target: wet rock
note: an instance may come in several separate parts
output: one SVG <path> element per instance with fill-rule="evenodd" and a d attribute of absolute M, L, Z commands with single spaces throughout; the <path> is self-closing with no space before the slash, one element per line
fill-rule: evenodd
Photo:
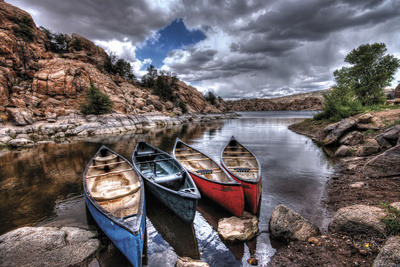
<path fill-rule="evenodd" d="M 258 221 L 257 217 L 245 211 L 240 217 L 232 216 L 234 217 L 224 218 L 220 219 L 218 223 L 218 233 L 224 240 L 232 242 L 249 240 L 257 234 L 258 230 Z"/>
<path fill-rule="evenodd" d="M 287 207 L 283 205 L 278 205 L 272 213 L 269 224 L 269 228 L 270 234 L 272 238 L 278 239 L 286 241 L 297 241 L 295 240 L 306 241 L 310 237 L 320 235 L 320 230 L 314 225 L 297 213 L 293 211 Z"/>
<path fill-rule="evenodd" d="M 393 176 L 400 175 L 400 145 L 398 145 L 384 152 L 383 154 L 379 155 L 366 163 L 363 169 L 364 175 L 371 177 L 380 177 Z"/>
<path fill-rule="evenodd" d="M 354 118 L 346 118 L 336 124 L 323 141 L 325 145 L 331 145 L 337 142 L 337 141 L 342 135 L 344 133 L 353 127 L 358 123 L 358 120 Z"/>
<path fill-rule="evenodd" d="M 383 209 L 376 207 L 364 205 L 354 205 L 339 209 L 334 216 L 330 223 L 328 227 L 329 231 L 337 233 L 350 234 L 350 235 L 355 234 L 366 235 L 371 236 L 384 234 L 385 230 L 385 224 L 379 220 L 387 215 Z"/>
<path fill-rule="evenodd" d="M 1 266 L 81 266 L 87 261 L 93 257 L 96 252 L 100 249 L 100 241 L 96 238 L 96 233 L 78 228 L 68 227 L 57 228 L 55 227 L 23 227 L 0 236 L 0 258 Z"/>
<path fill-rule="evenodd" d="M 195 260 L 189 257 L 182 257 L 181 259 L 180 257 L 176 263 L 175 267 L 209 267 L 209 264 L 201 261 L 199 260 Z"/>
<path fill-rule="evenodd" d="M 15 148 L 28 147 L 32 147 L 34 146 L 34 142 L 32 140 L 24 138 L 17 138 L 9 141 L 8 144 L 9 146 Z"/>
<path fill-rule="evenodd" d="M 357 131 L 354 131 L 347 133 L 342 137 L 339 139 L 339 143 L 343 145 L 348 145 L 352 146 L 360 144 L 363 140 L 363 134 Z"/>
<path fill-rule="evenodd" d="M 400 236 L 395 236 L 390 238 L 386 241 L 384 246 L 383 246 L 373 264 L 373 267 L 386 267 L 391 266 L 395 267 L 400 265 Z"/>

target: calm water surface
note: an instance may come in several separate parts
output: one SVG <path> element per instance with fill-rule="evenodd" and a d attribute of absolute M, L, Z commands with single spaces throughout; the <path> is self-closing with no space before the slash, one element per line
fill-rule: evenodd
<path fill-rule="evenodd" d="M 232 134 L 257 156 L 262 166 L 263 179 L 262 198 L 259 217 L 259 236 L 245 243 L 233 244 L 222 242 L 216 230 L 219 218 L 232 216 L 204 197 L 199 203 L 194 223 L 190 225 L 185 224 L 148 193 L 146 194 L 147 208 L 147 266 L 174 266 L 177 257 L 186 256 L 202 260 L 213 266 L 250 266 L 246 260 L 254 255 L 259 261 L 259 266 L 265 266 L 279 244 L 270 240 L 268 232 L 268 222 L 273 209 L 279 204 L 287 205 L 321 228 L 325 227 L 330 216 L 321 204 L 323 189 L 331 170 L 331 165 L 321 149 L 308 138 L 287 130 L 287 126 L 312 116 L 312 112 L 286 112 L 243 112 L 238 119 L 217 121 L 210 123 L 193 124 L 167 129 L 156 129 L 146 133 L 104 138 L 97 137 L 88 141 L 77 141 L 61 144 L 46 144 L 30 149 L 19 151 L 0 151 L 0 235 L 23 226 L 75 226 L 87 229 L 98 229 L 93 220 L 86 210 L 83 196 L 82 181 L 82 174 L 86 165 L 100 146 L 104 144 L 129 159 L 138 140 L 142 139 L 170 153 L 177 137 L 206 153 L 219 162 L 219 153 Z M 117 249 L 110 249 L 101 255 L 101 266 L 130 266 Z"/>

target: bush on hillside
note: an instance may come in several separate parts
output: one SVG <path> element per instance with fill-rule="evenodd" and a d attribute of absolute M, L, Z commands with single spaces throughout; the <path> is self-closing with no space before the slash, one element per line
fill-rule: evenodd
<path fill-rule="evenodd" d="M 113 104 L 113 103 L 109 97 L 98 89 L 97 87 L 92 84 L 91 85 L 86 91 L 85 101 L 84 102 L 80 104 L 80 110 L 83 114 L 87 115 L 92 114 L 98 115 L 110 113 L 112 112 Z"/>

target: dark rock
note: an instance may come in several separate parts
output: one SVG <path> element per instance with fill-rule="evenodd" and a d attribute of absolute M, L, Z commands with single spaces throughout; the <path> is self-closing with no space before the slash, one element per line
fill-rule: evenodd
<path fill-rule="evenodd" d="M 400 236 L 393 236 L 386 241 L 380 252 L 374 262 L 373 267 L 384 267 L 391 266 L 395 267 L 396 266 L 400 266 Z"/>
<path fill-rule="evenodd" d="M 357 234 L 373 236 L 376 235 L 381 235 L 385 233 L 385 224 L 380 220 L 388 214 L 382 209 L 377 207 L 362 205 L 347 206 L 349 207 L 340 208 L 336 213 L 330 223 L 328 227 L 329 231 L 337 233 L 350 234 L 350 235 Z"/>
<path fill-rule="evenodd" d="M 383 136 L 383 134 L 379 134 L 381 135 L 374 136 L 376 137 L 374 138 L 380 146 L 381 148 L 386 149 L 391 148 L 392 146 Z"/>
<path fill-rule="evenodd" d="M 310 237 L 320 235 L 320 230 L 314 225 L 297 213 L 293 211 L 287 207 L 283 205 L 278 205 L 273 211 L 270 219 L 269 226 L 270 235 L 272 238 L 279 239 L 285 241 L 297 241 L 295 240 L 306 241 Z"/>
<path fill-rule="evenodd" d="M 345 145 L 342 145 L 336 150 L 335 155 L 337 157 L 345 157 L 351 155 L 351 151 L 350 147 Z"/>
<path fill-rule="evenodd" d="M 326 138 L 323 140 L 324 145 L 331 145 L 337 142 L 337 141 L 342 135 L 344 133 L 354 127 L 355 127 L 358 122 L 357 119 L 353 118 L 347 118 L 345 119 L 344 119 L 337 124 L 335 125 L 334 129 L 330 131 Z"/>
<path fill-rule="evenodd" d="M 397 142 L 400 136 L 400 125 L 395 125 L 395 126 L 388 128 L 383 134 L 383 138 L 385 138 L 390 144 L 395 145 Z"/>
<path fill-rule="evenodd" d="M 356 155 L 360 157 L 363 157 L 373 155 L 379 152 L 380 151 L 380 147 L 378 143 L 375 139 L 366 139 L 363 144 L 357 151 Z"/>
<path fill-rule="evenodd" d="M 400 145 L 398 145 L 386 151 L 382 154 L 378 156 L 367 162 L 363 169 L 364 175 L 371 177 L 377 177 L 396 176 L 400 175 Z"/>

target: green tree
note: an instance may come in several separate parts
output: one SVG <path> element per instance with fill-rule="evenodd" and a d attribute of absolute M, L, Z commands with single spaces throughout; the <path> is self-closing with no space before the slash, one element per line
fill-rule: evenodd
<path fill-rule="evenodd" d="M 67 40 L 65 34 L 59 33 L 60 32 L 54 33 L 49 30 L 41 26 L 40 25 L 40 29 L 45 33 L 48 38 L 50 42 L 50 47 L 48 47 L 48 51 L 49 50 L 52 52 L 58 53 L 62 53 L 67 52 L 67 49 L 68 45 Z"/>
<path fill-rule="evenodd" d="M 23 16 L 14 17 L 8 18 L 12 21 L 18 25 L 18 27 L 13 28 L 15 35 L 16 36 L 23 39 L 26 42 L 32 42 L 34 39 L 34 37 L 32 21 L 28 16 L 23 15 Z"/>
<path fill-rule="evenodd" d="M 97 115 L 111 113 L 113 107 L 113 103 L 109 97 L 98 89 L 97 87 L 92 84 L 91 85 L 86 91 L 85 101 L 84 102 L 80 104 L 80 109 L 82 113 L 86 115 L 90 114 L 94 114 Z"/>
<path fill-rule="evenodd" d="M 142 86 L 149 88 L 154 88 L 156 80 L 158 76 L 158 72 L 156 68 L 152 65 L 149 65 L 151 66 L 147 67 L 147 74 L 145 74 L 142 78 Z"/>
<path fill-rule="evenodd" d="M 161 99 L 165 101 L 172 100 L 173 96 L 173 92 L 177 89 L 177 79 L 176 75 L 169 72 L 164 71 L 160 71 L 160 75 L 156 78 L 153 91 L 154 94 L 159 96 Z"/>
<path fill-rule="evenodd" d="M 349 67 L 343 67 L 342 69 L 335 71 L 334 76 L 339 87 L 348 86 L 350 85 L 354 91 L 355 95 L 364 106 L 367 106 L 384 103 L 385 99 L 384 88 L 390 85 L 390 83 L 394 78 L 396 71 L 400 66 L 400 60 L 391 55 L 385 55 L 387 51 L 386 45 L 383 43 L 376 43 L 372 44 L 364 44 L 353 50 L 345 57 L 345 62 L 353 65 Z"/>
<path fill-rule="evenodd" d="M 204 94 L 204 96 L 207 102 L 208 101 L 211 105 L 215 105 L 215 100 L 216 102 L 217 97 L 212 91 L 208 91 L 208 92 Z"/>

